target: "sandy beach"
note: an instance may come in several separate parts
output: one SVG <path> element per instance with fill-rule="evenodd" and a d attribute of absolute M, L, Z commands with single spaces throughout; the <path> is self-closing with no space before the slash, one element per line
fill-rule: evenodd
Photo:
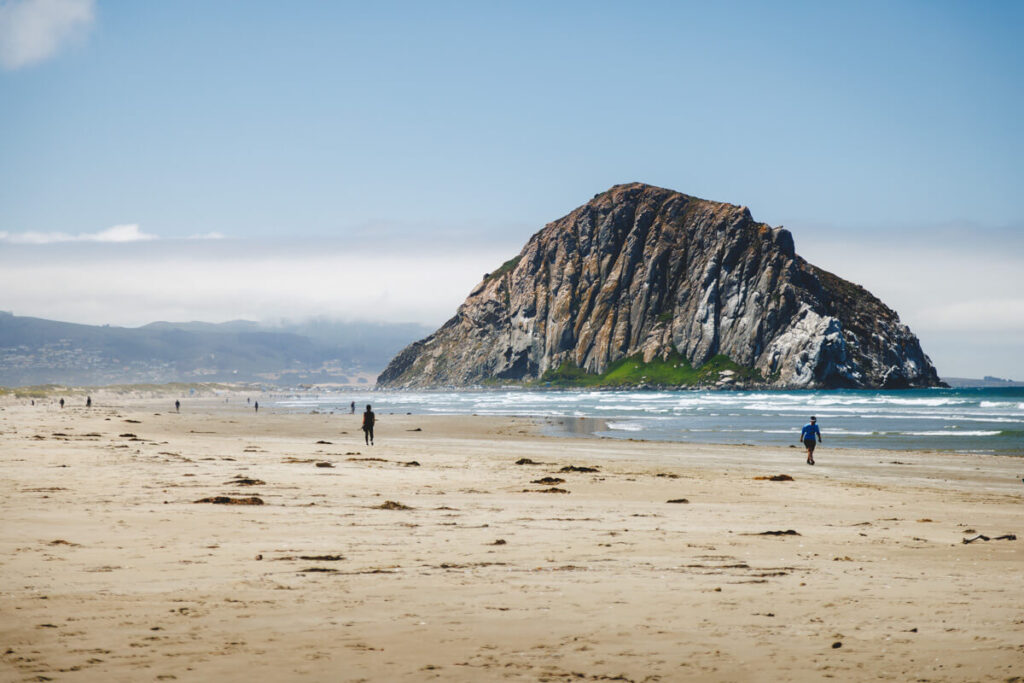
<path fill-rule="evenodd" d="M 549 681 L 1024 681 L 1024 541 L 997 537 L 1024 534 L 1024 460 L 1012 457 L 828 449 L 828 438 L 810 468 L 799 448 L 713 446 L 546 436 L 541 422 L 528 419 L 378 414 L 377 445 L 364 446 L 358 415 L 276 414 L 268 397 L 257 415 L 243 397 L 187 399 L 175 415 L 172 397 L 135 398 L 97 393 L 92 408 L 0 398 L 0 679 L 7 681 L 475 681 L 500 680 Z M 220 497 L 263 505 L 195 502 Z"/>

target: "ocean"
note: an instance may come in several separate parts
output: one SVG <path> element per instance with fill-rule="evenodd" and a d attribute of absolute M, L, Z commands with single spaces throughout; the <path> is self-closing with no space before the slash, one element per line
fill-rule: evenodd
<path fill-rule="evenodd" d="M 357 391 L 293 396 L 277 400 L 276 408 L 283 411 L 349 413 L 349 402 L 355 400 L 358 413 L 370 402 L 378 416 L 394 413 L 550 417 L 550 433 L 592 434 L 599 437 L 724 444 L 781 445 L 797 444 L 801 427 L 815 414 L 822 432 L 825 447 L 947 451 L 957 453 L 985 453 L 1024 456 L 1024 388 L 960 388 L 895 391 L 842 390 L 828 391 L 695 391 L 489 390 L 467 391 Z"/>

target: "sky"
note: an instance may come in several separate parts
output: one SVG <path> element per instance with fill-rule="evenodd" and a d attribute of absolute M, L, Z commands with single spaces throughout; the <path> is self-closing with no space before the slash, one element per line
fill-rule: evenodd
<path fill-rule="evenodd" d="M 156 320 L 295 319 L 312 316 L 441 324 L 484 274 L 518 252 L 531 234 L 614 184 L 639 181 L 749 207 L 755 219 L 792 230 L 798 252 L 809 261 L 864 286 L 901 314 L 943 375 L 1024 377 L 1024 52 L 1024 3 L 1010 2 L 378 2 L 0 0 L 0 311 L 91 324 L 139 325 Z"/>

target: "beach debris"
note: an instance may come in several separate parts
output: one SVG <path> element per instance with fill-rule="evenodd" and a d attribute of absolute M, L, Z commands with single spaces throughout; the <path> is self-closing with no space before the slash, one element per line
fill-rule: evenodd
<path fill-rule="evenodd" d="M 753 478 L 756 480 L 777 481 L 794 481 L 793 477 L 787 474 L 777 474 L 779 475 L 763 476 L 759 476 Z"/>
<path fill-rule="evenodd" d="M 553 493 L 568 494 L 571 492 L 570 491 L 555 487 L 549 487 L 551 488 L 535 490 L 525 489 L 521 492 Z"/>
<path fill-rule="evenodd" d="M 566 481 L 561 478 L 547 476 L 540 479 L 531 481 L 531 483 L 545 485 L 551 485 L 563 483 Z"/>
<path fill-rule="evenodd" d="M 585 466 L 580 466 L 571 465 L 563 467 L 558 471 L 563 473 L 570 472 L 580 472 L 589 473 L 598 472 L 598 468 Z"/>
<path fill-rule="evenodd" d="M 317 445 L 332 445 L 332 442 L 324 440 L 319 440 L 314 443 Z"/>
<path fill-rule="evenodd" d="M 780 536 L 790 536 L 794 535 L 797 536 L 801 535 L 796 531 L 792 529 L 786 530 L 773 530 L 761 532 L 755 535 Z"/>
<path fill-rule="evenodd" d="M 414 508 L 395 501 L 388 500 L 379 506 L 375 506 L 375 509 L 392 510 L 410 510 Z"/>
<path fill-rule="evenodd" d="M 55 546 L 64 545 L 74 547 L 79 547 L 80 544 L 75 543 L 62 539 L 57 539 L 52 541 L 47 544 L 51 546 Z"/>
<path fill-rule="evenodd" d="M 298 458 L 291 456 L 285 458 L 282 462 L 286 464 L 302 464 L 315 462 L 315 459 L 302 458 Z"/>
<path fill-rule="evenodd" d="M 838 649 L 842 647 L 842 642 L 838 641 L 836 641 L 831 645 L 832 649 Z"/>
<path fill-rule="evenodd" d="M 311 567 L 300 570 L 298 573 L 334 573 L 338 571 L 338 570 L 334 568 L 324 567 Z"/>
<path fill-rule="evenodd" d="M 341 555 L 332 555 L 328 554 L 326 555 L 303 556 L 299 556 L 298 559 L 306 561 L 340 561 L 346 559 Z"/>
<path fill-rule="evenodd" d="M 347 461 L 354 462 L 388 462 L 387 460 L 382 458 L 376 457 L 364 457 L 358 458 L 350 457 Z"/>
<path fill-rule="evenodd" d="M 125 419 L 124 422 L 129 423 L 137 424 L 141 424 L 141 421 L 133 419 Z"/>
<path fill-rule="evenodd" d="M 233 479 L 224 483 L 231 485 L 248 486 L 265 485 L 265 481 L 257 479 L 253 479 L 239 475 Z"/>
<path fill-rule="evenodd" d="M 236 498 L 227 496 L 215 496 L 201 499 L 194 501 L 196 503 L 206 503 L 226 505 L 264 505 L 264 501 L 256 496 L 240 498 Z"/>
<path fill-rule="evenodd" d="M 418 427 L 416 428 L 408 429 L 405 431 L 414 432 L 422 432 L 422 429 Z"/>
<path fill-rule="evenodd" d="M 847 561 L 852 562 L 853 560 L 850 556 L 845 556 L 841 557 L 837 556 L 833 558 L 833 561 Z"/>
<path fill-rule="evenodd" d="M 334 468 L 333 464 L 329 462 L 318 462 L 314 465 L 319 468 Z"/>
<path fill-rule="evenodd" d="M 680 498 L 676 499 L 672 499 L 665 502 L 673 504 L 689 504 L 689 500 L 685 498 Z"/>
<path fill-rule="evenodd" d="M 124 438 L 137 438 L 137 435 L 133 433 L 123 433 L 119 435 L 119 437 Z"/>
<path fill-rule="evenodd" d="M 672 473 L 658 473 L 654 476 L 665 478 L 677 479 L 681 476 L 680 475 Z"/>
<path fill-rule="evenodd" d="M 255 557 L 256 562 L 257 561 L 261 561 L 263 559 L 263 555 L 262 554 L 257 554 Z"/>
<path fill-rule="evenodd" d="M 521 458 L 514 463 L 517 465 L 540 465 L 544 463 L 539 463 L 528 458 Z"/>
<path fill-rule="evenodd" d="M 922 518 L 917 520 L 917 522 L 922 523 L 932 523 L 935 521 L 929 518 Z"/>
<path fill-rule="evenodd" d="M 963 544 L 968 544 L 979 540 L 983 541 L 998 540 L 1017 540 L 1017 536 L 1014 534 L 1007 534 L 993 538 L 982 534 L 979 534 L 970 538 L 964 538 L 962 541 Z"/>
<path fill-rule="evenodd" d="M 507 544 L 506 540 L 502 539 L 497 539 L 492 543 L 489 545 L 496 546 L 505 545 Z"/>
<path fill-rule="evenodd" d="M 408 467 L 419 467 L 421 466 L 419 462 L 414 460 L 403 463 L 403 466 Z"/>

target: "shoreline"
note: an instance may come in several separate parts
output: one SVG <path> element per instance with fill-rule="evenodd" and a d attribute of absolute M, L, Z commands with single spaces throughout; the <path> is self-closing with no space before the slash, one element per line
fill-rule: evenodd
<path fill-rule="evenodd" d="M 808 413 L 816 413 L 825 420 L 829 448 L 883 450 L 896 453 L 918 451 L 964 454 L 993 454 L 1024 457 L 1024 392 L 1012 388 L 976 389 L 979 393 L 1000 392 L 979 397 L 973 389 L 941 389 L 942 398 L 931 398 L 932 391 L 916 390 L 880 392 L 861 390 L 777 392 L 649 392 L 648 399 L 633 391 L 601 391 L 565 389 L 511 391 L 491 388 L 476 392 L 381 390 L 374 388 L 340 390 L 336 387 L 281 388 L 244 384 L 111 385 L 104 387 L 72 387 L 65 392 L 50 386 L 39 400 L 54 401 L 62 395 L 79 402 L 91 393 L 117 400 L 176 396 L 184 400 L 217 396 L 228 400 L 259 395 L 268 409 L 272 399 L 285 412 L 348 413 L 348 401 L 371 402 L 380 409 L 429 415 L 487 415 L 559 420 L 565 436 L 593 434 L 601 438 L 634 439 L 694 444 L 726 444 L 768 446 L 790 446 L 789 432 L 796 434 Z M 34 394 L 7 389 L 0 401 L 29 401 Z M 542 395 L 561 394 L 572 397 L 553 403 Z M 739 394 L 737 401 L 723 398 L 729 394 Z M 514 409 L 511 404 L 521 400 L 523 405 Z M 492 399 L 505 394 L 507 401 Z M 577 424 L 571 420 L 580 417 L 585 421 Z"/>
<path fill-rule="evenodd" d="M 535 419 L 378 414 L 377 446 L 364 446 L 357 416 L 249 410 L 244 399 L 191 399 L 181 414 L 166 411 L 174 398 L 122 399 L 114 405 L 34 410 L 0 400 L 0 578 L 1 678 L 72 680 L 329 680 L 596 680 L 608 678 L 711 681 L 854 680 L 1004 681 L 1018 669 L 1024 643 L 1016 590 L 1024 578 L 1022 541 L 995 538 L 1022 534 L 1020 461 L 1000 456 L 822 450 L 815 468 L 803 464 L 803 452 L 785 448 L 553 437 Z M 217 496 L 261 499 L 263 505 L 220 505 L 195 502 Z M 962 542 L 980 533 L 991 541 Z M 793 481 L 764 479 L 783 473 Z"/>
<path fill-rule="evenodd" d="M 605 439 L 613 441 L 629 441 L 679 444 L 693 446 L 722 446 L 772 448 L 781 447 L 776 445 L 741 443 L 726 443 L 710 441 L 688 440 L 665 438 L 661 439 L 643 435 L 641 430 L 634 432 L 624 431 L 618 436 L 607 424 L 616 420 L 612 418 L 580 417 L 558 417 L 519 415 L 509 416 L 521 419 L 533 419 L 548 425 L 559 424 L 545 429 L 544 434 L 552 437 Z M 855 445 L 835 444 L 831 438 L 828 445 L 819 444 L 820 447 L 842 451 L 877 451 L 894 454 L 933 453 L 959 456 L 988 455 L 1001 457 L 1024 458 L 1024 451 L 965 450 L 934 448 L 924 449 L 904 447 L 883 447 L 869 448 Z M 799 444 L 793 444 L 793 448 L 803 449 Z M 800 430 L 793 430 L 793 434 L 798 434 Z"/>

